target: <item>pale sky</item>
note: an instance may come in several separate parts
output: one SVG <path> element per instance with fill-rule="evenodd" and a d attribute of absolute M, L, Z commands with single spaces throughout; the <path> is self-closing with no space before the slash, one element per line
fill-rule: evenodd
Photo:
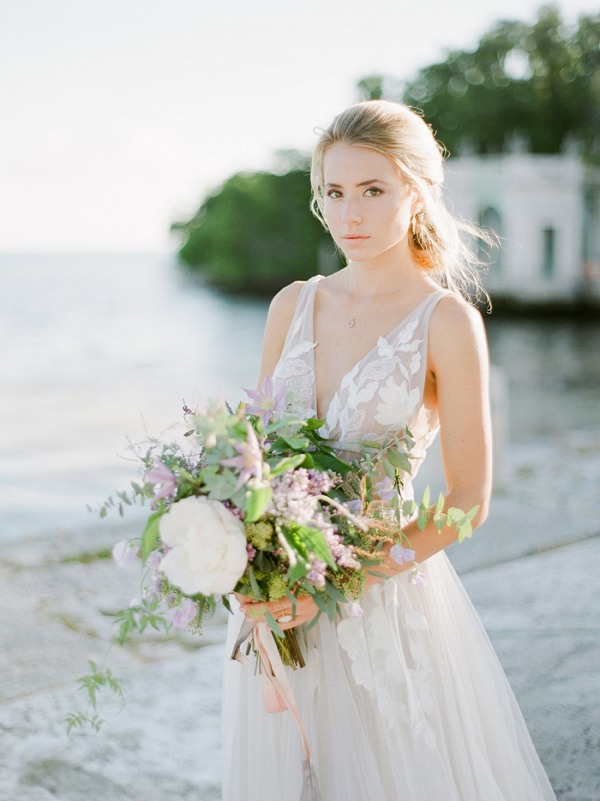
<path fill-rule="evenodd" d="M 363 76 L 377 72 L 406 80 L 420 67 L 443 58 L 447 50 L 473 47 L 482 33 L 499 18 L 533 20 L 540 3 L 529 0 L 498 0 L 491 4 L 476 0 L 422 0 L 410 2 L 395 0 L 220 0 L 4 0 L 0 0 L 0 97 L 3 105 L 0 133 L 0 252 L 47 252 L 164 251 L 176 246 L 168 233 L 171 220 L 185 218 L 197 208 L 204 194 L 237 170 L 270 167 L 275 149 L 295 148 L 309 151 L 317 140 L 313 128 L 327 125 L 336 113 L 356 100 L 355 83 Z M 567 22 L 574 22 L 580 12 L 598 13 L 598 0 L 563 0 L 560 6 Z"/>

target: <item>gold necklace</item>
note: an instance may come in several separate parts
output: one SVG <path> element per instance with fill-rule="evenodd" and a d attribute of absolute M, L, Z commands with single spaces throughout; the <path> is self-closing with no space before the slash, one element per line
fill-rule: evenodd
<path fill-rule="evenodd" d="M 398 286 L 394 288 L 387 293 L 376 298 L 371 301 L 362 309 L 356 314 L 353 313 L 352 306 L 350 298 L 350 294 L 348 276 L 348 272 L 346 272 L 346 285 L 349 305 L 351 313 L 351 317 L 347 324 L 347 327 L 351 328 L 355 326 L 355 319 L 373 304 L 377 301 L 389 296 L 398 290 Z"/>

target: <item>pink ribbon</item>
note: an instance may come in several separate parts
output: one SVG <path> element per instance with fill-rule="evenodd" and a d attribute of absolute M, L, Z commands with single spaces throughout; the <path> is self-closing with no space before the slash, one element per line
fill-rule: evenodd
<path fill-rule="evenodd" d="M 249 660 L 240 652 L 240 646 L 248 637 L 251 631 L 254 630 L 254 639 L 259 654 L 262 682 L 263 703 L 267 713 L 272 713 L 289 710 L 299 730 L 301 738 L 303 784 L 299 801 L 322 801 L 322 797 L 315 773 L 311 757 L 309 744 L 285 669 L 271 631 L 266 622 L 256 622 L 246 618 L 241 628 L 232 653 L 231 658 L 247 664 Z"/>

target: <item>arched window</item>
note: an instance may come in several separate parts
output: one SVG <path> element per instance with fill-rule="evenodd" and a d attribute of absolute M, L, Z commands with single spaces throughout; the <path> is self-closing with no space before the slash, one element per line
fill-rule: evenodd
<path fill-rule="evenodd" d="M 479 216 L 479 223 L 480 227 L 490 230 L 500 237 L 502 232 L 501 216 L 498 210 L 491 206 L 481 209 Z M 479 258 L 492 269 L 501 269 L 500 249 L 497 245 L 489 246 L 479 239 Z"/>

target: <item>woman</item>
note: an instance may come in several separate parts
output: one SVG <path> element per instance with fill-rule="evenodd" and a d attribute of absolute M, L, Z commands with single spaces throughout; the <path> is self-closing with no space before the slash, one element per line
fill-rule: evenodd
<path fill-rule="evenodd" d="M 442 203 L 443 157 L 425 121 L 403 106 L 385 101 L 367 101 L 342 112 L 321 136 L 313 158 L 312 177 L 315 207 L 348 264 L 334 275 L 288 285 L 272 301 L 265 333 L 261 377 L 272 374 L 276 386 L 295 384 L 307 415 L 326 419 L 323 431 L 342 458 L 354 458 L 361 440 L 380 440 L 408 425 L 417 442 L 412 452 L 413 477 L 439 427 L 447 488 L 444 507 L 479 508 L 473 525 L 485 521 L 491 492 L 491 443 L 486 336 L 480 314 L 458 292 L 472 276 L 476 261 L 460 238 L 470 228 L 451 217 Z M 457 538 L 454 528 L 439 534 L 431 521 L 422 532 L 413 519 L 403 526 L 421 569 L 417 579 L 385 551 L 384 578 L 372 576 L 361 602 L 364 612 L 359 619 L 344 615 L 332 623 L 323 615 L 305 636 L 306 668 L 287 673 L 307 733 L 324 801 L 540 801 L 554 798 L 513 695 L 482 626 L 442 548 Z M 225 665 L 223 715 L 224 801 L 297 801 L 302 783 L 298 733 L 289 714 L 267 715 L 263 710 L 259 679 L 251 670 L 231 661 Z M 239 595 L 240 606 L 230 620 L 229 649 L 244 616 L 268 609 L 279 619 L 292 613 L 288 599 L 258 605 Z M 301 626 L 318 613 L 313 600 L 301 598 L 294 618 L 281 627 Z"/>

